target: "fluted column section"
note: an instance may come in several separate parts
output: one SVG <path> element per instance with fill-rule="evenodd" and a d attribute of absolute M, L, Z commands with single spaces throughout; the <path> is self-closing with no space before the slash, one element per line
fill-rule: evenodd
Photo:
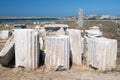
<path fill-rule="evenodd" d="M 61 67 L 68 70 L 69 68 L 69 55 L 70 57 L 69 52 L 70 52 L 69 49 L 69 37 L 67 36 L 47 36 L 46 39 L 46 54 L 45 63 L 48 69 L 52 69 L 55 70 L 59 68 L 60 67 Z"/>
<path fill-rule="evenodd" d="M 87 60 L 90 65 L 96 68 L 98 68 L 98 70 L 103 70 L 101 71 L 107 70 L 111 70 L 115 68 L 116 67 L 116 63 L 117 51 L 117 40 L 111 39 L 101 38 L 97 38 L 89 39 L 88 37 L 87 41 L 88 43 L 87 47 L 88 46 L 87 56 Z"/>
<path fill-rule="evenodd" d="M 33 30 L 34 29 L 16 29 L 15 32 L 15 58 L 16 62 L 15 60 L 16 67 L 17 67 L 21 66 L 27 68 L 25 69 L 33 70 L 37 68 L 38 67 L 39 59 L 39 53 L 40 49 L 39 44 L 39 36 L 38 32 Z"/>

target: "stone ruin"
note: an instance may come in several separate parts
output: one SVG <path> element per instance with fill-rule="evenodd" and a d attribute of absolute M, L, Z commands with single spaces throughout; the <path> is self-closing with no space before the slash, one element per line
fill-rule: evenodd
<path fill-rule="evenodd" d="M 117 40 L 113 39 L 109 39 L 102 37 L 102 33 L 99 29 L 99 27 L 95 26 L 93 27 L 91 27 L 90 30 L 86 30 L 87 34 L 84 36 L 85 42 L 85 49 L 84 47 L 85 51 L 85 54 L 87 62 L 87 65 L 89 65 L 95 68 L 96 68 L 101 71 L 107 70 L 111 70 L 115 68 L 116 64 L 117 50 Z"/>
<path fill-rule="evenodd" d="M 66 35 L 66 32 L 69 26 L 68 25 L 60 24 L 48 24 L 50 25 L 46 25 L 42 26 L 44 27 L 46 31 L 46 35 L 49 36 L 53 36 Z"/>
<path fill-rule="evenodd" d="M 69 27 L 68 25 L 60 24 L 54 24 L 50 25 L 46 25 L 41 28 L 38 29 L 38 26 L 37 29 L 38 30 L 32 29 L 15 29 L 14 34 L 10 37 L 0 53 L 0 64 L 4 65 L 8 63 L 13 55 L 13 50 L 15 50 L 15 66 L 18 67 L 24 67 L 27 69 L 32 70 L 37 69 L 41 60 L 40 58 L 44 58 L 44 62 L 46 66 L 46 69 L 55 70 L 69 70 L 71 65 L 70 62 L 71 62 L 74 64 L 79 66 L 84 65 L 91 66 L 101 71 L 107 70 L 111 70 L 115 68 L 116 67 L 117 47 L 117 40 L 111 39 L 109 39 L 102 37 L 102 34 L 98 27 L 93 27 L 89 30 L 86 30 L 86 36 L 85 34 L 83 38 L 81 35 L 82 31 L 81 30 L 73 29 L 68 29 Z M 83 55 L 85 55 L 86 60 L 86 64 L 83 64 Z M 44 57 L 43 54 L 42 57 L 38 57 L 41 55 L 41 49 L 44 53 Z M 14 46 L 15 44 L 15 48 Z M 43 48 L 44 46 L 44 50 Z"/>
<path fill-rule="evenodd" d="M 13 33 L 8 30 L 2 30 L 4 31 L 0 31 L 0 46 L 3 46 L 1 47 L 0 58 L 0 64 L 3 65 L 7 65 L 14 55 L 14 45 L 15 41 L 14 40 L 14 36 L 11 34 Z M 12 35 L 12 36 L 11 37 L 11 35 Z"/>
<path fill-rule="evenodd" d="M 69 70 L 69 59 L 70 55 L 69 50 L 70 52 L 69 48 L 70 50 L 69 46 L 70 48 L 69 43 L 69 36 L 62 35 L 64 36 L 47 36 L 46 39 L 46 49 L 45 54 L 46 52 L 45 64 L 48 69 L 56 70 L 60 68 L 64 69 Z"/>

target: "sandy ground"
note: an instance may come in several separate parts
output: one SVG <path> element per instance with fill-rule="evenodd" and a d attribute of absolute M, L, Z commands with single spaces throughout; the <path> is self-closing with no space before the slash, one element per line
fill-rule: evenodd
<path fill-rule="evenodd" d="M 91 68 L 89 68 L 85 66 L 77 66 L 73 65 L 69 71 L 47 71 L 44 66 L 37 69 L 33 71 L 29 71 L 23 68 L 14 68 L 4 67 L 0 65 L 0 80 L 120 80 L 120 54 L 118 54 L 117 63 L 116 63 L 117 65 L 115 70 L 111 71 L 106 71 L 100 72 Z M 120 48 L 118 48 L 118 51 L 120 51 Z"/>
<path fill-rule="evenodd" d="M 34 71 L 27 71 L 26 69 L 20 68 L 12 68 L 14 69 L 7 68 L 0 66 L 0 80 L 120 80 L 120 71 L 110 71 L 112 72 L 108 71 L 100 72 L 93 70 L 88 70 L 86 69 L 82 70 L 77 67 L 73 67 L 70 71 L 45 71 L 45 70 L 40 68 Z"/>

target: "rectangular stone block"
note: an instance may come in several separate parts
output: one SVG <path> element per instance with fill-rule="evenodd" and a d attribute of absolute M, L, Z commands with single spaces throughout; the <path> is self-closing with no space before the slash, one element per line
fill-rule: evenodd
<path fill-rule="evenodd" d="M 8 39 L 9 38 L 11 34 L 9 30 L 3 30 L 1 31 L 0 32 L 0 39 Z"/>
<path fill-rule="evenodd" d="M 69 26 L 65 24 L 48 24 L 50 25 L 46 25 L 42 26 L 44 27 L 46 31 L 46 35 L 49 36 L 55 36 L 66 35 L 66 30 L 67 30 Z"/>
<path fill-rule="evenodd" d="M 39 50 L 40 52 L 39 39 L 39 33 L 36 31 L 32 29 L 16 29 L 15 32 L 15 58 L 16 62 L 15 60 L 16 67 L 20 67 L 21 66 L 27 68 L 25 69 L 33 70 L 37 68 L 39 63 L 39 52 L 40 54 Z"/>
<path fill-rule="evenodd" d="M 87 56 L 87 60 L 88 64 L 89 64 L 94 67 L 97 68 L 97 69 L 102 71 L 107 70 L 111 70 L 115 68 L 116 66 L 117 49 L 117 40 L 112 39 L 100 38 L 91 38 L 93 39 L 87 38 L 87 47 L 88 49 L 86 54 Z"/>
<path fill-rule="evenodd" d="M 82 56 L 84 43 L 82 42 L 84 41 L 82 37 L 81 38 L 81 34 L 80 30 L 73 29 L 69 29 L 68 31 L 67 29 L 67 34 L 70 38 L 70 50 L 72 58 L 72 62 L 76 65 L 81 65 L 82 63 Z"/>
<path fill-rule="evenodd" d="M 14 35 L 12 35 L 7 41 L 4 45 L 4 46 L 1 51 L 0 54 L 0 64 L 4 65 L 8 65 L 8 64 L 13 57 L 14 55 L 14 43 L 15 45 Z"/>
<path fill-rule="evenodd" d="M 45 63 L 47 68 L 49 69 L 56 70 L 61 68 L 67 70 L 69 69 L 69 61 L 70 55 L 69 51 L 70 53 L 69 47 L 70 49 L 69 44 L 69 37 L 67 36 L 47 36 L 46 39 L 46 52 Z"/>

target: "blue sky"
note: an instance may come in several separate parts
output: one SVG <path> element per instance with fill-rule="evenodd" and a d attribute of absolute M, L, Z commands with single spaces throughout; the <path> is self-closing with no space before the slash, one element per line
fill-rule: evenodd
<path fill-rule="evenodd" d="M 0 16 L 72 16 L 77 15 L 78 8 L 82 8 L 84 10 L 84 14 L 102 14 L 115 15 L 119 15 L 120 17 L 120 0 L 0 0 Z"/>

